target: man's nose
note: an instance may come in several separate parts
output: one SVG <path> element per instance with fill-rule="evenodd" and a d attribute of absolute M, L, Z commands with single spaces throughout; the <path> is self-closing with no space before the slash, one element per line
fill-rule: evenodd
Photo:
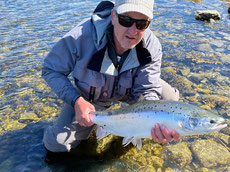
<path fill-rule="evenodd" d="M 136 23 L 135 23 L 129 28 L 129 32 L 131 35 L 135 35 L 138 31 L 138 29 L 136 27 Z"/>

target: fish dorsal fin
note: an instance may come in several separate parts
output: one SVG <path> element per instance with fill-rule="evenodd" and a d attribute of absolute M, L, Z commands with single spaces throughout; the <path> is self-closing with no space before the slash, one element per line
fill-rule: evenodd
<path fill-rule="evenodd" d="M 141 150 L 142 146 L 142 142 L 141 138 L 135 138 L 134 140 L 133 138 L 132 144 L 137 147 L 138 150 Z"/>
<path fill-rule="evenodd" d="M 145 100 L 144 96 L 142 95 L 144 94 L 139 93 L 138 96 L 139 94 L 138 102 Z"/>
<path fill-rule="evenodd" d="M 141 138 L 129 137 L 124 137 L 122 143 L 125 147 L 126 146 L 130 143 L 132 142 L 133 145 L 137 147 L 138 150 L 140 150 L 142 146 L 142 143 Z"/>
<path fill-rule="evenodd" d="M 98 141 L 110 134 L 110 133 L 107 132 L 103 127 L 99 126 L 97 126 L 97 130 L 96 134 L 97 140 Z"/>

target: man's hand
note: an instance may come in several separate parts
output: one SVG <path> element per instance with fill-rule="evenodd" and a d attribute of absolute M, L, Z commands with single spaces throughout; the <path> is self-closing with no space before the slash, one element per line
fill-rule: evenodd
<path fill-rule="evenodd" d="M 178 133 L 174 130 L 173 130 L 170 132 L 166 126 L 158 124 L 156 124 L 151 130 L 151 134 L 154 141 L 158 143 L 167 143 L 173 141 L 171 140 L 175 140 L 180 141 L 180 137 L 179 133 Z"/>
<path fill-rule="evenodd" d="M 75 112 L 75 119 L 81 126 L 88 127 L 92 126 L 94 124 L 90 119 L 90 112 L 94 112 L 95 110 L 94 106 L 83 98 L 84 97 L 79 97 L 76 101 L 74 106 Z"/>

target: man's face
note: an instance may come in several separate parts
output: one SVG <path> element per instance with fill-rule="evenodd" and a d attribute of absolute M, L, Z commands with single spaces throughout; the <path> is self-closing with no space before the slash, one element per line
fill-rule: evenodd
<path fill-rule="evenodd" d="M 136 28 L 136 23 L 135 23 L 130 27 L 125 27 L 119 24 L 118 17 L 115 11 L 113 9 L 111 15 L 111 20 L 114 27 L 114 42 L 117 54 L 120 55 L 129 49 L 133 48 L 140 42 L 144 35 L 145 30 L 140 30 Z M 141 19 L 148 20 L 148 17 L 140 13 L 136 12 L 129 12 L 122 14 L 122 15 L 130 17 L 134 19 Z"/>

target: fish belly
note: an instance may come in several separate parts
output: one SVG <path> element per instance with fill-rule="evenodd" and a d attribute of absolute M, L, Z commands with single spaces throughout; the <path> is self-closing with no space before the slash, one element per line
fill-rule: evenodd
<path fill-rule="evenodd" d="M 104 119 L 104 125 L 102 125 L 105 130 L 110 133 L 116 135 L 125 137 L 134 136 L 132 137 L 147 138 L 151 138 L 151 130 L 157 122 L 158 123 L 163 124 L 169 127 L 169 128 L 172 127 L 173 117 L 173 116 L 167 113 L 162 112 L 156 113 L 158 112 L 147 111 L 145 112 L 134 113 L 130 113 L 115 115 L 107 116 L 107 119 Z M 100 125 L 100 122 L 95 121 L 96 124 Z"/>

